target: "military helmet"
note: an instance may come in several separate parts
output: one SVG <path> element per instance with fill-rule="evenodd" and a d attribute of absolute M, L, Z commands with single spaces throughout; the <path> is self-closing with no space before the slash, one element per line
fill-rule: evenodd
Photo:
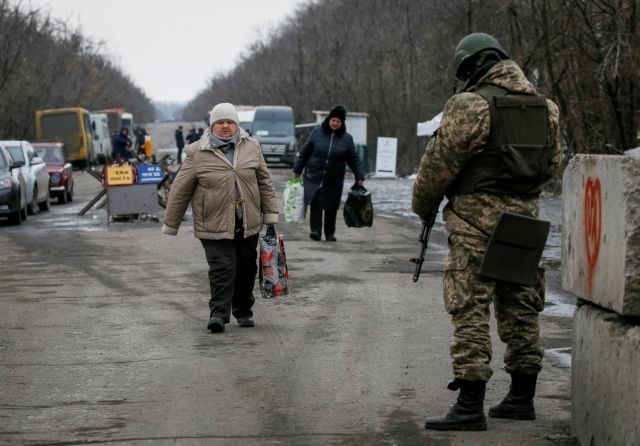
<path fill-rule="evenodd" d="M 462 74 L 461 69 L 466 61 L 471 57 L 483 50 L 488 49 L 492 49 L 498 51 L 504 58 L 508 58 L 509 56 L 497 40 L 491 35 L 483 33 L 472 33 L 463 38 L 458 44 L 455 50 L 454 57 L 454 62 L 456 71 L 456 75 L 459 79 Z"/>

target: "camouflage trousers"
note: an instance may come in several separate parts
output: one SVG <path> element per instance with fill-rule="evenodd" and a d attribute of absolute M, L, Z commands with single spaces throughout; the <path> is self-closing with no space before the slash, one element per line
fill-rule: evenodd
<path fill-rule="evenodd" d="M 538 314 L 544 309 L 544 269 L 539 268 L 536 286 L 529 287 L 486 279 L 477 274 L 485 247 L 485 241 L 452 234 L 449 238 L 449 254 L 444 281 L 444 298 L 446 311 L 450 314 L 454 329 L 454 339 L 450 350 L 453 366 L 454 378 L 469 380 L 481 380 L 488 381 L 493 372 L 490 366 L 492 351 L 489 320 L 491 303 L 493 302 L 499 337 L 507 345 L 504 360 L 506 372 L 536 373 L 540 371 L 543 354 L 540 344 Z"/>

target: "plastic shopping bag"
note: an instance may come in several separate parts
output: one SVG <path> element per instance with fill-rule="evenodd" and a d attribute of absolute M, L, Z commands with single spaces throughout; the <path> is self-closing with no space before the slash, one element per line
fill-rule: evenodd
<path fill-rule="evenodd" d="M 363 187 L 354 187 L 349 191 L 347 199 L 343 208 L 343 215 L 345 222 L 348 227 L 368 227 L 372 226 L 373 218 L 373 208 L 371 194 Z"/>
<path fill-rule="evenodd" d="M 303 223 L 305 220 L 305 215 L 304 194 L 303 181 L 300 179 L 291 179 L 286 184 L 283 196 L 285 220 L 289 223 Z"/>
<path fill-rule="evenodd" d="M 273 225 L 269 225 L 265 235 L 259 239 L 260 252 L 259 261 L 259 281 L 262 298 L 272 298 L 289 294 L 288 277 L 288 270 L 284 248 L 283 235 L 277 236 Z"/>

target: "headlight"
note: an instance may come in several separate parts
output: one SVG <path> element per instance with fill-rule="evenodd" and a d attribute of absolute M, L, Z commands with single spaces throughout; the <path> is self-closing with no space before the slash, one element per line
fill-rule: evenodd
<path fill-rule="evenodd" d="M 61 178 L 60 174 L 55 173 L 51 175 L 50 178 L 52 184 L 57 184 L 60 182 Z"/>
<path fill-rule="evenodd" d="M 12 184 L 11 180 L 7 178 L 8 179 L 4 179 L 0 180 L 0 188 L 11 188 Z"/>

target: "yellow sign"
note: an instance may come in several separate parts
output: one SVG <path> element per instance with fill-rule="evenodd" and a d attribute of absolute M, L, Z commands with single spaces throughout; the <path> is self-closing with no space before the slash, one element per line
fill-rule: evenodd
<path fill-rule="evenodd" d="M 132 166 L 108 166 L 106 174 L 106 183 L 108 186 L 121 185 L 129 185 L 134 183 L 134 179 L 133 170 Z"/>

